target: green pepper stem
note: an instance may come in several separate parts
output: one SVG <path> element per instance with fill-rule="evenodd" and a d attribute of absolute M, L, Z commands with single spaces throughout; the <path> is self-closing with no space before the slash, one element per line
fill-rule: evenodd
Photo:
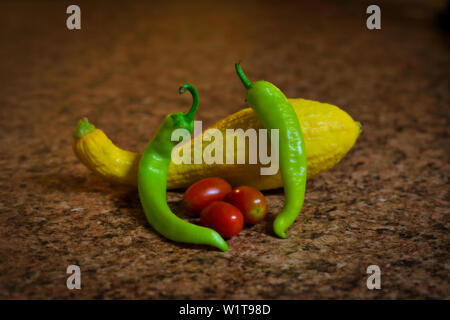
<path fill-rule="evenodd" d="M 243 71 L 240 65 L 240 62 L 239 62 L 235 64 L 235 68 L 237 73 L 243 84 L 246 89 L 248 89 L 251 87 L 251 83 L 246 76 Z"/>
<path fill-rule="evenodd" d="M 179 93 L 182 94 L 187 90 L 191 93 L 193 98 L 193 102 L 191 108 L 185 115 L 188 120 L 193 120 L 196 113 L 198 109 L 199 103 L 199 96 L 197 90 L 192 85 L 188 84 L 183 84 L 179 89 Z"/>

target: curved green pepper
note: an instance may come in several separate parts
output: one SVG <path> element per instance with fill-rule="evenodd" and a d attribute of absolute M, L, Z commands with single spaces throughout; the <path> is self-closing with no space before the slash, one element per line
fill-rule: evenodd
<path fill-rule="evenodd" d="M 299 121 L 292 106 L 286 97 L 277 87 L 270 83 L 262 80 L 252 83 L 248 80 L 238 62 L 235 66 L 238 75 L 247 90 L 246 100 L 249 105 L 255 112 L 266 129 L 279 129 L 279 139 L 280 168 L 284 186 L 285 198 L 285 205 L 283 209 L 277 216 L 273 223 L 273 227 L 275 234 L 282 238 L 287 238 L 285 231 L 295 220 L 299 214 L 303 205 L 306 183 L 307 174 L 305 145 Z"/>
<path fill-rule="evenodd" d="M 198 108 L 198 95 L 196 89 L 188 83 L 180 87 L 180 95 L 187 90 L 193 95 L 193 103 L 191 109 L 186 113 L 179 112 L 170 114 L 167 116 L 147 146 L 140 162 L 138 176 L 138 187 L 140 199 L 148 221 L 154 229 L 167 238 L 174 241 L 197 244 L 205 244 L 217 247 L 223 251 L 228 251 L 228 246 L 224 239 L 216 232 L 211 229 L 192 224 L 176 216 L 170 209 L 166 200 L 166 191 L 167 175 L 168 169 L 171 159 L 172 150 L 178 142 L 171 140 L 172 132 L 176 129 L 181 128 L 189 130 L 192 134 L 194 121 L 194 116 Z"/>

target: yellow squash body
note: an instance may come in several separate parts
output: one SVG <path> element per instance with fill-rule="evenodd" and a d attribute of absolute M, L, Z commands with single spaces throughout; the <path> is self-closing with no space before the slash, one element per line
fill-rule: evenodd
<path fill-rule="evenodd" d="M 361 129 L 359 122 L 355 122 L 347 113 L 335 106 L 329 104 L 303 99 L 289 99 L 300 121 L 306 146 L 308 179 L 328 170 L 338 163 L 353 146 L 359 136 Z M 137 186 L 137 173 L 141 154 L 121 149 L 114 145 L 108 137 L 99 128 L 75 140 L 73 147 L 75 153 L 80 161 L 90 169 L 111 181 Z M 234 186 L 245 185 L 252 186 L 260 190 L 276 189 L 283 186 L 280 170 L 276 175 L 260 175 L 260 168 L 269 166 L 258 164 L 225 164 L 194 164 L 192 160 L 190 164 L 170 164 L 167 179 L 167 189 L 186 188 L 198 180 L 208 177 L 220 177 L 225 179 Z M 229 116 L 210 127 L 220 130 L 225 138 L 225 129 L 241 129 L 246 130 L 252 128 L 258 130 L 264 128 L 252 108 L 246 108 Z M 203 133 L 186 143 L 191 143 L 191 158 L 194 159 L 194 140 L 203 139 Z M 244 144 L 246 157 L 248 160 L 248 141 Z M 222 154 L 226 155 L 226 143 L 224 143 Z M 202 145 L 203 149 L 210 143 L 203 141 Z M 237 150 L 235 146 L 235 159 L 237 153 L 244 150 Z"/>

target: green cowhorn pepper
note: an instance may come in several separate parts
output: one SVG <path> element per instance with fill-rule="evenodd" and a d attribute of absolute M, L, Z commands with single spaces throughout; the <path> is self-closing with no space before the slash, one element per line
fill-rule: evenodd
<path fill-rule="evenodd" d="M 276 217 L 273 224 L 274 233 L 281 238 L 287 238 L 286 230 L 295 220 L 299 214 L 303 205 L 306 185 L 307 167 L 305 145 L 299 121 L 292 106 L 286 97 L 276 86 L 269 82 L 261 80 L 256 82 L 251 83 L 245 75 L 239 63 L 234 66 L 239 77 L 247 91 L 246 100 L 249 105 L 255 112 L 263 125 L 267 129 L 279 129 L 279 157 L 281 174 L 284 186 L 285 200 L 285 204 L 282 210 Z"/>
<path fill-rule="evenodd" d="M 180 128 L 185 129 L 192 133 L 194 122 L 194 117 L 199 105 L 198 93 L 194 87 L 188 84 L 184 84 L 179 90 L 180 94 L 184 93 L 187 89 L 192 95 L 193 101 L 191 109 L 187 113 L 179 112 L 169 114 L 165 119 L 147 146 L 140 161 L 138 173 L 138 189 L 141 203 L 148 221 L 155 230 L 168 239 L 178 242 L 197 244 L 204 244 L 216 247 L 223 251 L 228 251 L 228 246 L 224 239 L 216 232 L 211 229 L 190 223 L 176 216 L 170 209 L 167 203 L 166 196 L 167 175 L 173 149 L 179 141 L 172 141 L 171 137 L 173 131 Z"/>

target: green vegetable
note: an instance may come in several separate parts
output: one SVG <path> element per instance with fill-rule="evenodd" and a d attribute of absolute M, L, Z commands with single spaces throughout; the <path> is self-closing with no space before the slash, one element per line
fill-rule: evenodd
<path fill-rule="evenodd" d="M 285 231 L 295 220 L 299 214 L 303 205 L 306 183 L 307 174 L 305 145 L 300 125 L 294 109 L 286 97 L 277 87 L 270 83 L 262 80 L 252 83 L 248 80 L 238 62 L 235 66 L 238 75 L 247 90 L 246 100 L 249 105 L 255 112 L 266 129 L 279 129 L 279 144 L 280 166 L 281 173 L 284 186 L 285 198 L 285 205 L 274 221 L 273 228 L 276 235 L 282 238 L 287 238 Z"/>
<path fill-rule="evenodd" d="M 228 246 L 224 239 L 214 230 L 189 223 L 178 217 L 171 211 L 166 201 L 166 188 L 168 167 L 171 160 L 171 156 L 172 150 L 179 141 L 171 141 L 171 136 L 173 131 L 179 128 L 187 129 L 192 134 L 194 116 L 198 108 L 198 94 L 195 88 L 189 84 L 185 84 L 180 89 L 180 95 L 187 90 L 193 95 L 193 103 L 191 109 L 186 113 L 179 112 L 170 114 L 167 116 L 146 148 L 139 165 L 138 178 L 138 187 L 141 203 L 145 212 L 147 219 L 154 229 L 167 238 L 174 241 L 197 244 L 205 244 L 217 247 L 223 251 L 228 251 Z"/>

